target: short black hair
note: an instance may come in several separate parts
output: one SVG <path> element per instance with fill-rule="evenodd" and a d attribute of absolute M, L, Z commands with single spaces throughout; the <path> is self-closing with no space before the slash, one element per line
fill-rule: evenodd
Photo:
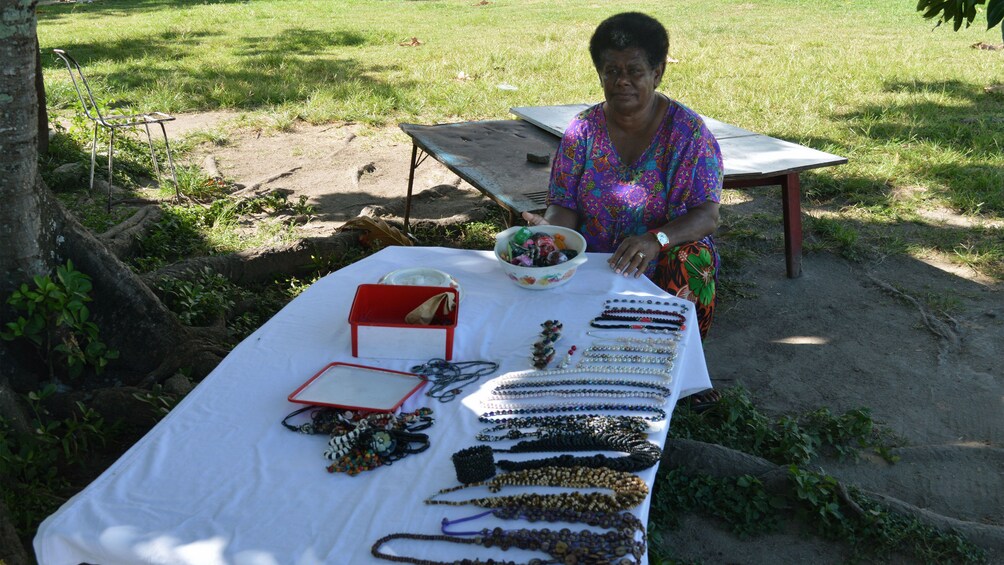
<path fill-rule="evenodd" d="M 595 67 L 599 69 L 605 52 L 609 50 L 619 50 L 638 48 L 644 51 L 648 64 L 653 68 L 666 61 L 669 44 L 668 34 L 665 28 L 658 20 L 639 12 L 625 12 L 610 17 L 599 24 L 590 40 L 589 51 Z"/>

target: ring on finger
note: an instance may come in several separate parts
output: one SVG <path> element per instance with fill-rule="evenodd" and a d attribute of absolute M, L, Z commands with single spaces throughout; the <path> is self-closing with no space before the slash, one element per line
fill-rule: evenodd
<path fill-rule="evenodd" d="M 638 251 L 636 254 L 639 258 L 644 259 L 646 258 L 646 254 L 644 252 Z"/>

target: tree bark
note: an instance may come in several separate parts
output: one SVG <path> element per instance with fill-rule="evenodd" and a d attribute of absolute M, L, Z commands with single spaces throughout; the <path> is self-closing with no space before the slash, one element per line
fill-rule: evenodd
<path fill-rule="evenodd" d="M 36 35 L 35 44 L 35 87 L 37 98 L 38 116 L 37 114 L 38 132 L 37 146 L 39 154 L 47 154 L 49 145 L 49 128 L 47 110 L 46 98 L 42 68 L 40 47 Z"/>

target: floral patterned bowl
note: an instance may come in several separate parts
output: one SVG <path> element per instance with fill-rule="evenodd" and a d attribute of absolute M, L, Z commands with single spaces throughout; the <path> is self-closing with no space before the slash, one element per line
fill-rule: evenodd
<path fill-rule="evenodd" d="M 495 254 L 504 272 L 508 278 L 520 287 L 533 290 L 542 290 L 558 287 L 568 282 L 577 270 L 578 266 L 586 262 L 586 241 L 577 231 L 565 227 L 546 225 L 528 227 L 533 233 L 559 234 L 563 236 L 567 248 L 577 251 L 576 257 L 565 262 L 552 266 L 538 267 L 514 265 L 509 262 L 509 243 L 515 233 L 520 230 L 521 226 L 514 226 L 496 235 Z"/>

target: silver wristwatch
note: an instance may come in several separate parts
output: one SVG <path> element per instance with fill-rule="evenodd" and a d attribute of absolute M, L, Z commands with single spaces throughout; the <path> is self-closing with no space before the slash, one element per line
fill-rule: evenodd
<path fill-rule="evenodd" d="M 660 230 L 654 229 L 649 231 L 649 233 L 653 234 L 657 240 L 660 246 L 661 250 L 665 250 L 670 244 L 670 240 L 666 234 Z"/>

